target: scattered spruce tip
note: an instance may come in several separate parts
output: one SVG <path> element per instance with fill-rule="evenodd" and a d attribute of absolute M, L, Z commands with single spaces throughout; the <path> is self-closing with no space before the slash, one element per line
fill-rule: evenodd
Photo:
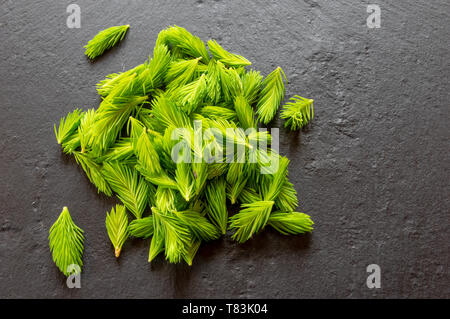
<path fill-rule="evenodd" d="M 128 217 L 124 206 L 117 204 L 115 210 L 113 207 L 110 213 L 107 213 L 105 224 L 111 242 L 114 248 L 115 256 L 117 258 L 119 257 L 123 245 L 125 241 L 129 236 L 128 225 Z"/>
<path fill-rule="evenodd" d="M 182 27 L 172 26 L 159 32 L 151 57 L 143 63 L 127 71 L 110 74 L 96 84 L 96 89 L 102 100 L 97 109 L 75 110 L 61 120 L 58 128 L 54 128 L 56 137 L 64 153 L 72 155 L 98 191 L 107 196 L 117 196 L 121 203 L 106 214 L 106 230 L 113 247 L 115 256 L 119 257 L 127 238 L 151 238 L 148 257 L 149 263 L 161 253 L 171 263 L 185 262 L 191 265 L 201 243 L 217 239 L 228 232 L 239 243 L 247 241 L 268 226 L 285 235 L 293 235 L 311 232 L 313 224 L 310 216 L 296 211 L 298 206 L 297 192 L 288 178 L 289 160 L 270 148 L 271 136 L 269 132 L 255 130 L 263 124 L 268 124 L 273 120 L 283 100 L 287 82 L 285 72 L 279 66 L 264 78 L 259 72 L 248 68 L 251 62 L 238 54 L 228 52 L 213 39 L 205 43 Z M 63 272 L 68 263 L 81 264 L 82 242 L 81 230 L 73 224 L 67 209 L 62 214 L 50 231 L 50 244 L 56 264 Z M 286 126 L 294 130 L 304 127 L 313 119 L 313 101 L 296 95 L 282 107 L 281 115 Z M 88 43 L 86 53 L 90 58 L 95 58 L 123 38 L 129 26 L 122 26 L 104 30 Z M 240 205 L 240 211 L 230 217 L 226 203 Z M 173 150 L 182 144 L 181 161 L 172 160 Z M 268 148 L 256 148 L 263 143 L 267 143 Z M 236 153 L 228 148 L 245 150 Z M 247 135 L 246 129 L 255 129 Z M 201 136 L 200 143 L 194 142 Z"/>
<path fill-rule="evenodd" d="M 309 99 L 305 98 L 296 95 L 293 97 L 291 97 L 290 102 L 286 103 L 282 108 L 280 116 L 282 119 L 286 119 L 284 126 L 286 127 L 290 127 L 291 130 L 296 130 L 301 128 L 308 124 L 313 117 L 314 113 L 313 108 L 313 99 Z"/>
<path fill-rule="evenodd" d="M 64 275 L 69 276 L 73 271 L 77 271 L 77 269 L 74 265 L 78 266 L 80 270 L 83 264 L 82 261 L 83 249 L 84 251 L 83 243 L 84 239 L 83 234 L 83 230 L 74 223 L 70 215 L 68 208 L 64 207 L 59 217 L 52 226 L 49 231 L 49 244 L 53 260 L 56 265 Z"/>
<path fill-rule="evenodd" d="M 85 55 L 89 57 L 90 59 L 94 59 L 103 54 L 107 50 L 114 46 L 123 39 L 128 30 L 130 26 L 128 25 L 124 25 L 120 26 L 114 26 L 107 29 L 101 31 L 83 47 L 87 50 L 85 50 Z"/>

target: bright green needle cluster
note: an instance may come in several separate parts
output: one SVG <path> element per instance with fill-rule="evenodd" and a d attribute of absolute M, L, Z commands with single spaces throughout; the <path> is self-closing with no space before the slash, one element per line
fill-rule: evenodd
<path fill-rule="evenodd" d="M 266 124 L 273 119 L 284 96 L 285 75 L 279 66 L 264 79 L 259 72 L 246 69 L 251 63 L 244 57 L 227 51 L 214 40 L 204 42 L 181 27 L 172 26 L 159 33 L 151 58 L 126 72 L 109 74 L 96 85 L 102 100 L 98 108 L 85 111 L 76 110 L 61 120 L 55 134 L 65 153 L 72 155 L 98 190 L 108 196 L 116 195 L 123 205 L 118 205 L 106 216 L 106 229 L 118 257 L 127 237 L 150 238 L 149 262 L 162 253 L 169 262 L 177 263 L 183 261 L 190 265 L 202 242 L 214 240 L 230 231 L 234 240 L 245 243 L 268 225 L 283 234 L 299 234 L 312 231 L 312 222 L 308 215 L 295 212 L 298 206 L 297 192 L 288 179 L 288 160 L 270 148 L 272 138 L 270 132 L 257 130 L 260 122 Z M 298 128 L 298 112 L 305 118 L 304 111 L 295 99 L 292 115 L 285 116 L 292 127 Z M 240 211 L 230 217 L 226 203 L 240 205 Z"/>
<path fill-rule="evenodd" d="M 61 119 L 58 129 L 56 129 L 56 123 L 54 126 L 55 135 L 57 139 L 58 144 L 66 143 L 71 141 L 71 134 L 76 130 L 80 123 L 80 121 L 83 117 L 83 113 L 82 110 L 77 109 L 67 115 L 66 117 Z"/>
<path fill-rule="evenodd" d="M 216 60 L 220 61 L 224 64 L 231 67 L 237 67 L 242 66 L 251 65 L 251 62 L 239 55 L 230 53 L 222 48 L 215 40 L 209 40 L 207 44 L 210 52 Z"/>
<path fill-rule="evenodd" d="M 296 95 L 290 99 L 290 102 L 286 103 L 283 107 L 280 116 L 281 118 L 286 119 L 285 127 L 290 127 L 291 130 L 296 130 L 301 128 L 308 124 L 312 119 L 314 115 L 313 106 L 313 100 L 305 98 Z"/>
<path fill-rule="evenodd" d="M 115 255 L 117 259 L 120 255 L 121 250 L 125 240 L 129 237 L 128 226 L 128 219 L 125 207 L 121 205 L 116 205 L 116 209 L 112 208 L 110 213 L 107 213 L 106 220 L 105 222 L 108 235 L 112 244 L 113 244 L 115 251 Z"/>
<path fill-rule="evenodd" d="M 82 229 L 75 225 L 71 217 L 67 207 L 64 207 L 59 217 L 49 230 L 49 244 L 52 254 L 53 260 L 57 266 L 64 275 L 69 276 L 73 270 L 77 270 L 76 266 L 71 270 L 72 265 L 78 266 L 80 270 L 83 264 L 82 257 L 84 248 L 83 245 L 84 238 Z"/>
<path fill-rule="evenodd" d="M 114 26 L 104 30 L 100 31 L 94 38 L 90 40 L 86 46 L 84 46 L 85 50 L 85 55 L 89 57 L 90 59 L 94 59 L 99 56 L 103 54 L 106 50 L 110 49 L 123 39 L 126 33 L 129 28 L 129 25 L 124 25 L 122 26 Z"/>
<path fill-rule="evenodd" d="M 283 79 L 287 81 L 286 77 L 283 70 L 279 66 L 265 78 L 262 84 L 263 87 L 260 93 L 260 97 L 257 104 L 257 112 L 259 119 L 263 124 L 267 124 L 273 120 L 283 99 L 285 91 L 285 85 Z"/>

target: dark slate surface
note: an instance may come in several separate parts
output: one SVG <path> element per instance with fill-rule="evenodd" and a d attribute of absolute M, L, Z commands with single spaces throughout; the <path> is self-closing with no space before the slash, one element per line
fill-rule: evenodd
<path fill-rule="evenodd" d="M 0 4 L 1 72 L 0 207 L 0 297 L 80 297 L 84 298 L 115 297 L 181 298 L 188 297 L 300 298 L 337 297 L 449 297 L 449 130 L 450 70 L 449 27 L 450 7 L 447 1 L 377 1 L 383 12 L 381 29 L 367 29 L 367 1 L 244 1 L 148 1 L 75 1 L 81 8 L 81 29 L 67 29 L 67 1 L 4 1 Z M 105 213 L 115 202 L 99 195 L 71 158 L 63 156 L 54 138 L 52 125 L 76 106 L 85 108 L 97 106 L 99 101 L 94 84 L 109 73 L 124 70 L 143 62 L 151 53 L 157 32 L 170 24 L 182 25 L 204 40 L 215 38 L 226 48 L 244 55 L 265 75 L 278 65 L 286 71 L 289 81 L 287 96 L 298 93 L 315 99 L 316 116 L 310 128 L 297 134 L 281 130 L 281 152 L 291 158 L 290 177 L 301 197 L 301 210 L 310 214 L 317 224 L 312 236 L 284 237 L 268 229 L 244 245 L 237 245 L 228 237 L 202 246 L 193 266 L 172 265 L 159 258 L 150 266 L 147 262 L 149 241 L 127 241 L 120 259 L 116 261 L 104 227 Z M 69 290 L 65 285 L 65 280 L 52 262 L 47 240 L 48 231 L 64 205 L 69 206 L 72 216 L 86 234 L 82 288 Z M 109 26 L 129 23 L 132 27 L 123 43 L 92 64 L 84 57 L 82 45 L 98 31 Z M 382 288 L 371 290 L 366 287 L 366 266 L 373 263 L 379 264 L 382 272 Z M 282 126 L 278 119 L 272 126 Z"/>

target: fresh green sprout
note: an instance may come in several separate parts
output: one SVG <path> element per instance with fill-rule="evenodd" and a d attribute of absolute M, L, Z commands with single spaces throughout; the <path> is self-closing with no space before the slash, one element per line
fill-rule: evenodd
<path fill-rule="evenodd" d="M 85 53 L 90 59 L 94 59 L 103 54 L 107 50 L 114 46 L 123 39 L 126 33 L 130 26 L 128 25 L 123 25 L 121 26 L 114 26 L 99 32 L 94 38 L 90 40 L 84 48 L 86 49 Z"/>

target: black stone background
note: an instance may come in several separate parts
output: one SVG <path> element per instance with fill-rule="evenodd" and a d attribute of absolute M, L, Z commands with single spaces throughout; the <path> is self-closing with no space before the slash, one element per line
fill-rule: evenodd
<path fill-rule="evenodd" d="M 1 95 L 0 148 L 0 298 L 28 297 L 97 298 L 103 297 L 188 298 L 316 298 L 449 297 L 449 138 L 450 6 L 447 0 L 417 1 L 376 0 L 382 11 L 381 29 L 369 29 L 366 25 L 368 1 L 345 0 L 339 1 L 223 1 L 159 1 L 130 0 L 96 1 L 22 1 L 2 0 L 0 7 L 0 91 Z M 161 256 L 151 265 L 147 263 L 149 241 L 129 240 L 119 260 L 115 260 L 104 226 L 105 213 L 116 201 L 99 195 L 72 159 L 63 155 L 54 137 L 52 125 L 76 107 L 98 107 L 99 100 L 94 84 L 110 73 L 125 70 L 143 62 L 151 52 L 158 32 L 172 23 L 183 26 L 203 40 L 216 39 L 226 48 L 247 57 L 265 76 L 277 66 L 284 68 L 289 80 L 285 97 L 298 94 L 315 99 L 315 119 L 308 129 L 295 134 L 281 129 L 281 153 L 291 158 L 290 177 L 300 196 L 300 210 L 310 214 L 316 224 L 312 236 L 287 237 L 268 229 L 243 245 L 237 245 L 227 236 L 213 243 L 203 244 L 192 266 L 168 264 Z M 49 229 L 66 204 L 76 223 L 86 231 L 82 289 L 67 289 L 63 276 L 52 262 L 47 239 Z M 82 46 L 100 30 L 118 24 L 132 24 L 129 33 L 121 44 L 92 64 L 85 58 Z M 368 289 L 366 266 L 373 263 L 380 265 L 382 277 L 381 289 Z M 71 2 L 81 6 L 81 29 L 68 29 L 66 8 Z M 278 119 L 271 126 L 282 127 L 283 122 Z"/>

